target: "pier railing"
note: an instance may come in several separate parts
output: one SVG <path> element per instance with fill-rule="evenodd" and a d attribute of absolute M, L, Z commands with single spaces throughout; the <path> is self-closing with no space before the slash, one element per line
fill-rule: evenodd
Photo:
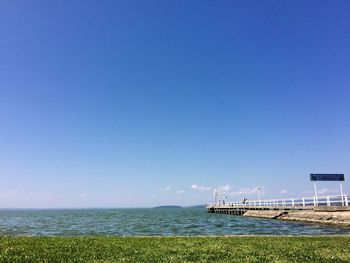
<path fill-rule="evenodd" d="M 250 200 L 231 202 L 212 203 L 207 205 L 207 207 L 219 207 L 226 208 L 233 207 L 252 206 L 257 207 L 255 206 L 268 207 L 295 207 L 299 206 L 303 207 L 318 206 L 349 206 L 350 201 L 347 195 L 343 194 L 344 195 L 337 195 L 319 196 L 295 198 L 274 199 L 262 200 Z"/>

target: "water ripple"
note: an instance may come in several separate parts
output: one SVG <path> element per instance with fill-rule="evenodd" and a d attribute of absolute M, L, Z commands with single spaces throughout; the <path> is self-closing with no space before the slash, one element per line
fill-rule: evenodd
<path fill-rule="evenodd" d="M 195 208 L 190 208 L 182 209 L 94 209 L 66 210 L 0 210 L 0 235 L 54 236 L 100 235 L 112 235 L 123 236 L 138 235 L 142 236 L 165 235 L 169 236 L 178 235 L 182 236 L 205 235 L 325 235 L 329 235 L 350 234 L 350 228 L 346 228 L 305 224 L 275 220 L 252 218 L 239 216 L 215 214 L 208 214 L 205 209 Z"/>

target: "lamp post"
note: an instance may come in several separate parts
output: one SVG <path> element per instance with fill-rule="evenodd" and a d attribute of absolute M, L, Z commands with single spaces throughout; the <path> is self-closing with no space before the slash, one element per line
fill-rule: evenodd
<path fill-rule="evenodd" d="M 216 189 L 214 189 L 213 192 L 214 199 L 215 203 L 216 206 L 217 203 L 217 198 L 218 194 Z"/>
<path fill-rule="evenodd" d="M 257 187 L 259 199 L 259 206 L 261 206 L 261 187 L 259 186 Z"/>

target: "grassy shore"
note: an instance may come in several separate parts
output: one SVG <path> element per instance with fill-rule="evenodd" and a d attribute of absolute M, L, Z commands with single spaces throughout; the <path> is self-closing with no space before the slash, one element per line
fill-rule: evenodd
<path fill-rule="evenodd" d="M 335 236 L 295 237 L 244 237 L 236 236 L 234 237 L 0 237 L 0 262 L 316 262 L 320 263 L 339 262 L 350 262 L 350 237 Z"/>

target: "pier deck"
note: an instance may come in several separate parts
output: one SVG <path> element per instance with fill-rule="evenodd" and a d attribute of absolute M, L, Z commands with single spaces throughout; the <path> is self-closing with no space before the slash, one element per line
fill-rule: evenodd
<path fill-rule="evenodd" d="M 280 211 L 301 210 L 314 210 L 314 207 L 309 206 L 307 207 L 302 207 L 282 206 L 245 206 L 241 205 L 243 206 L 209 206 L 207 207 L 208 211 L 208 213 L 217 213 L 226 214 L 239 215 L 243 215 L 245 212 L 253 210 L 254 211 Z"/>
<path fill-rule="evenodd" d="M 318 197 L 278 199 L 266 200 L 259 200 L 245 201 L 245 203 L 240 202 L 228 203 L 224 204 L 220 203 L 216 203 L 208 204 L 207 207 L 209 213 L 231 214 L 234 215 L 242 215 L 249 211 L 308 211 L 323 212 L 350 211 L 350 209 L 347 195 L 343 194 L 344 195 L 339 195 Z"/>

